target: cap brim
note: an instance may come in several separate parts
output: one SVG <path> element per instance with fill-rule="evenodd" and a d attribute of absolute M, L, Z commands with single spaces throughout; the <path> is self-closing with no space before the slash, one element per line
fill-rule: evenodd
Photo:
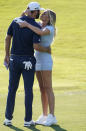
<path fill-rule="evenodd" d="M 31 10 L 29 6 L 29 10 L 31 11 L 40 10 L 46 10 L 44 8 L 32 9 Z"/>
<path fill-rule="evenodd" d="M 40 8 L 40 10 L 46 10 L 44 8 Z"/>

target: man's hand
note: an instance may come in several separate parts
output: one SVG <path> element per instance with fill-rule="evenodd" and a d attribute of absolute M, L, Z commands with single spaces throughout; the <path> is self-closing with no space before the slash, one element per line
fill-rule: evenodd
<path fill-rule="evenodd" d="M 33 47 L 34 49 L 40 52 L 45 52 L 51 54 L 51 47 L 50 46 L 48 47 L 44 47 L 39 44 L 35 44 L 34 42 Z"/>
<path fill-rule="evenodd" d="M 47 53 L 51 54 L 51 47 L 49 47 L 51 46 L 47 47 Z"/>
<path fill-rule="evenodd" d="M 8 69 L 9 65 L 9 56 L 5 56 L 4 60 L 4 64 L 7 69 Z"/>

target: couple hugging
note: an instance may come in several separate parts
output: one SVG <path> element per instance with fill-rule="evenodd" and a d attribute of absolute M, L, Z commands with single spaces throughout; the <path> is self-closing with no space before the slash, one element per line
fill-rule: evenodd
<path fill-rule="evenodd" d="M 24 83 L 25 97 L 25 111 L 24 126 L 30 126 L 36 124 L 41 124 L 46 126 L 50 126 L 57 123 L 56 117 L 55 117 L 54 113 L 55 103 L 55 99 L 52 86 L 52 70 L 53 62 L 51 54 L 51 47 L 50 47 L 53 41 L 55 34 L 55 32 L 56 14 L 51 10 L 50 9 L 46 10 L 40 7 L 39 3 L 35 2 L 32 2 L 28 4 L 27 9 L 23 12 L 19 18 L 15 18 L 9 26 L 5 40 L 5 55 L 4 62 L 7 66 L 9 70 L 9 79 L 8 94 L 6 108 L 4 125 L 8 126 L 12 126 L 12 121 L 15 103 L 16 92 L 18 88 L 21 74 L 22 75 Z M 33 89 L 34 75 L 36 71 L 36 75 L 39 85 L 41 94 L 41 98 L 43 114 L 38 118 L 36 122 L 35 123 L 32 119 L 32 113 L 33 93 Z M 39 18 L 39 15 L 40 17 L 41 22 L 38 23 L 34 20 Z M 40 10 L 44 10 L 44 12 L 40 15 Z M 48 105 L 49 107 L 49 115 L 48 112 Z M 11 44 L 11 39 L 12 41 L 12 47 Z M 10 47 L 11 45 L 11 49 L 10 51 Z"/>

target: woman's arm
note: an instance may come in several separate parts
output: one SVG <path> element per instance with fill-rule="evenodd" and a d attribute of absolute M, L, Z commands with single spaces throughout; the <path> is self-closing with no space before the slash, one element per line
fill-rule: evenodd
<path fill-rule="evenodd" d="M 22 12 L 21 16 L 24 16 L 31 15 L 31 11 L 30 13 L 29 9 L 26 9 L 26 10 Z"/>
<path fill-rule="evenodd" d="M 24 27 L 26 27 L 30 29 L 39 35 L 42 35 L 40 36 L 45 35 L 46 35 L 50 34 L 50 30 L 46 29 L 43 30 L 36 27 L 30 24 L 25 21 L 17 24 L 21 25 L 19 26 L 23 28 Z"/>

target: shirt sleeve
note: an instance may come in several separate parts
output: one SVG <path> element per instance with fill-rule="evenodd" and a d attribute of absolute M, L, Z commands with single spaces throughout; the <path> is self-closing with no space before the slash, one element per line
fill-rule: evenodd
<path fill-rule="evenodd" d="M 9 27 L 7 33 L 7 35 L 9 35 L 13 36 L 13 22 L 12 22 Z"/>
<path fill-rule="evenodd" d="M 54 27 L 52 26 L 46 26 L 46 30 L 47 28 L 50 32 L 50 33 L 54 32 Z"/>
<path fill-rule="evenodd" d="M 41 39 L 41 36 L 35 33 L 34 32 L 33 39 L 33 43 L 37 44 L 40 43 Z M 37 25 L 35 26 L 38 27 L 40 30 L 41 28 L 41 26 Z"/>
<path fill-rule="evenodd" d="M 37 33 L 34 33 L 33 38 L 33 43 L 38 44 L 36 43 L 40 43 L 41 39 L 41 36 L 36 34 Z"/>

